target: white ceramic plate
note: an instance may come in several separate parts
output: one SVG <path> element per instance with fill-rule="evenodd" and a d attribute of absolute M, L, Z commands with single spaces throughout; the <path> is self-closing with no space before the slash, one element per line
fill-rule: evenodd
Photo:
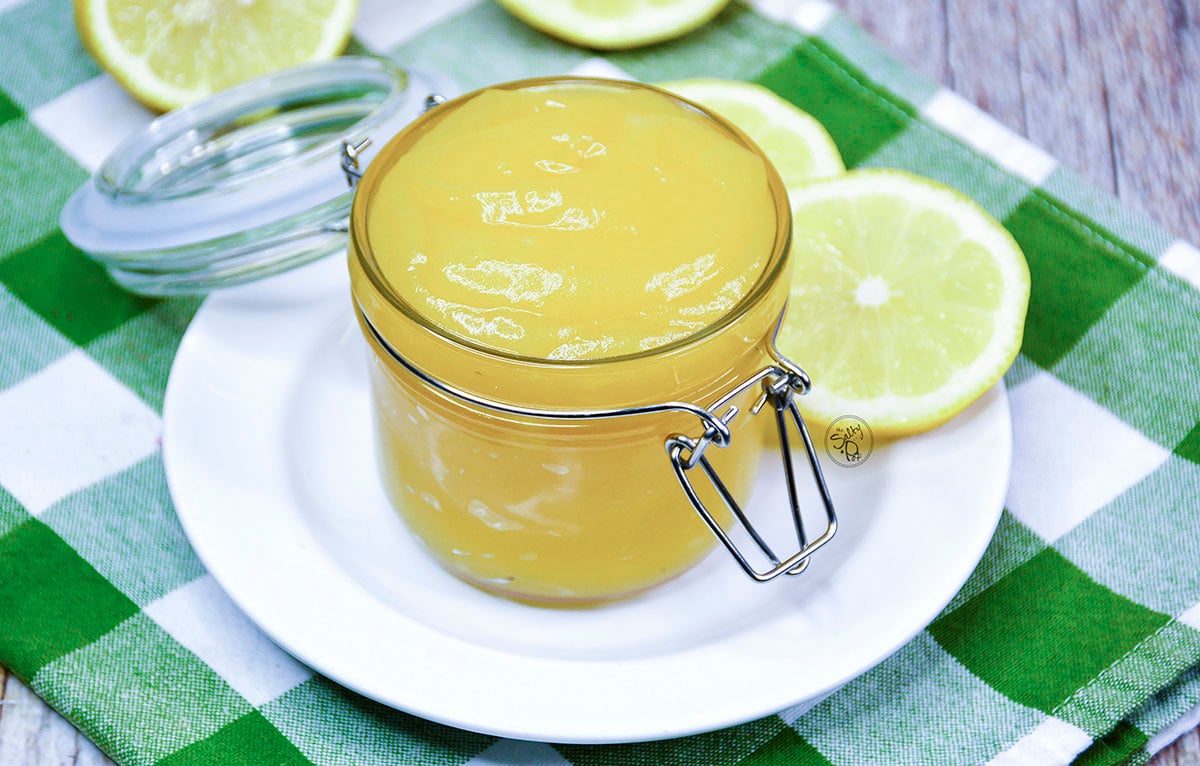
<path fill-rule="evenodd" d="M 585 743 L 651 740 L 717 729 L 814 701 L 889 656 L 936 616 L 973 570 L 995 529 L 1005 498 L 1011 454 L 1011 425 L 1006 396 L 999 385 L 953 422 L 931 433 L 881 447 L 855 469 L 824 464 L 841 523 L 838 534 L 801 577 L 754 584 L 719 550 L 683 577 L 636 599 L 585 610 L 540 609 L 485 595 L 449 576 L 419 549 L 389 506 L 376 479 L 365 368 L 365 346 L 353 321 L 344 263 L 328 259 L 295 272 L 216 294 L 204 304 L 188 330 L 174 363 L 166 398 L 164 456 L 171 492 L 186 532 L 204 564 L 246 614 L 286 650 L 332 679 L 381 702 L 436 721 L 481 732 L 532 740 Z M 789 528 L 780 469 L 772 464 L 760 479 L 751 507 L 769 509 L 767 523 L 781 535 Z M 806 507 L 820 509 L 812 492 Z"/>

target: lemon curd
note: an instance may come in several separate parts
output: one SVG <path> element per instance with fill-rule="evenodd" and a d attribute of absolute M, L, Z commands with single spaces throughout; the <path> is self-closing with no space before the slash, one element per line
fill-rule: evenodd
<path fill-rule="evenodd" d="M 670 433 L 701 434 L 704 426 L 695 415 L 679 412 L 604 419 L 562 419 L 513 414 L 474 404 L 429 384 L 398 360 L 456 391 L 502 405 L 550 412 L 603 410 L 675 401 L 706 405 L 766 364 L 766 342 L 786 299 L 789 214 L 783 184 L 757 147 L 727 123 L 655 88 L 611 81 L 564 78 L 511 83 L 467 95 L 428 112 L 383 148 L 358 186 L 351 222 L 351 268 L 354 293 L 368 342 L 381 474 L 389 497 L 415 535 L 447 569 L 471 583 L 503 595 L 540 602 L 583 603 L 632 594 L 686 571 L 715 543 L 678 486 L 663 445 Z M 758 427 L 748 414 L 732 423 L 736 447 L 709 452 L 734 496 L 744 500 L 760 460 L 760 435 L 735 436 Z M 710 507 L 721 506 L 714 492 L 701 490 Z"/>
<path fill-rule="evenodd" d="M 775 218 L 761 158 L 723 136 L 710 120 L 654 91 L 618 91 L 586 85 L 566 85 L 552 89 L 486 90 L 444 119 L 396 161 L 371 202 L 368 230 L 381 271 L 403 299 L 444 330 L 494 348 L 524 356 L 554 359 L 610 357 L 653 349 L 702 329 L 745 297 L 770 255 Z"/>

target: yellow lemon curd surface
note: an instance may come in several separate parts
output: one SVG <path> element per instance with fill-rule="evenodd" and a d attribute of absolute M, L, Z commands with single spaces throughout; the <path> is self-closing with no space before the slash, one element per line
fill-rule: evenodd
<path fill-rule="evenodd" d="M 680 400 L 705 405 L 765 363 L 765 341 L 786 297 L 786 201 L 776 175 L 755 148 L 723 124 L 659 91 L 625 84 L 568 79 L 485 90 L 437 108 L 382 150 L 360 185 L 352 225 L 352 274 L 356 298 L 364 314 L 397 352 L 435 378 L 485 398 L 541 409 L 595 409 Z M 711 549 L 714 539 L 688 504 L 668 462 L 663 442 L 674 431 L 698 436 L 704 428 L 695 415 L 674 414 L 587 421 L 542 421 L 471 406 L 431 388 L 397 365 L 368 331 L 381 469 L 388 495 L 414 533 L 446 568 L 471 583 L 503 595 L 540 602 L 583 603 L 635 593 L 684 571 Z M 760 459 L 760 437 L 747 435 L 738 449 L 710 450 L 732 492 L 744 500 Z M 714 509 L 722 504 L 707 487 L 701 493 Z M 747 415 L 735 423 L 735 433 L 753 427 Z"/>

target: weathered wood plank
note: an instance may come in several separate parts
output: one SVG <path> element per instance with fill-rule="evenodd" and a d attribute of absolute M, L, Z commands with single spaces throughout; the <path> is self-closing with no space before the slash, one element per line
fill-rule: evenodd
<path fill-rule="evenodd" d="M 50 708 L 21 682 L 0 667 L 0 766 L 113 766 L 112 762 L 67 721 Z"/>
<path fill-rule="evenodd" d="M 948 79 L 943 83 L 1019 133 L 1026 134 L 1024 92 L 1021 86 L 1021 53 L 1016 4 L 1007 2 L 972 2 L 968 0 L 948 0 L 945 6 Z"/>
<path fill-rule="evenodd" d="M 1200 3 L 1172 0 L 1156 2 L 1111 4 L 1107 13 L 1085 13 L 1080 17 L 1084 40 L 1100 52 L 1113 137 L 1117 195 L 1132 206 L 1147 212 L 1172 231 L 1194 242 L 1200 240 L 1200 79 Z"/>
<path fill-rule="evenodd" d="M 1088 42 L 1076 4 L 1056 2 L 1018 5 L 1019 79 L 1024 112 L 1022 132 L 1035 144 L 1049 151 L 1064 165 L 1084 175 L 1100 188 L 1112 193 L 1117 191 L 1110 119 L 1107 109 L 1107 91 L 1102 69 L 1102 52 Z"/>
<path fill-rule="evenodd" d="M 1184 735 L 1173 744 L 1161 751 L 1149 762 L 1149 766 L 1195 766 L 1200 763 L 1200 730 L 1192 730 Z"/>
<path fill-rule="evenodd" d="M 910 0 L 906 2 L 881 4 L 876 0 L 836 0 L 836 4 L 875 38 L 884 41 L 886 45 L 899 59 L 930 79 L 945 84 L 952 83 L 947 59 L 948 45 L 944 0 Z"/>
<path fill-rule="evenodd" d="M 919 0 L 899 5 L 866 0 L 836 0 L 838 5 L 906 63 L 957 92 L 1131 207 L 1147 214 L 1180 237 L 1200 243 L 1200 0 L 1078 0 L 1074 3 L 958 0 Z"/>

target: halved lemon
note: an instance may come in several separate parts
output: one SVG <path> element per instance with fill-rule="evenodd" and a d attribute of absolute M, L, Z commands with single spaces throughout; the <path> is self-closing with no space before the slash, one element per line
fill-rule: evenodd
<path fill-rule="evenodd" d="M 75 0 L 75 15 L 79 33 L 87 49 L 107 71 L 136 98 L 154 109 L 169 110 L 260 75 L 297 64 L 334 57 L 346 47 L 359 0 L 307 0 L 303 4 L 278 0 Z"/>
<path fill-rule="evenodd" d="M 795 268 L 787 314 L 778 339 L 779 350 L 808 371 L 814 383 L 811 393 L 796 400 L 807 417 L 824 425 L 843 415 L 854 415 L 867 421 L 877 435 L 904 435 L 927 430 L 954 417 L 990 388 L 1008 369 L 1020 348 L 1030 289 L 1030 276 L 1024 256 L 1012 236 L 976 203 L 944 185 L 900 171 L 862 170 L 806 186 L 796 194 L 792 253 Z"/>
<path fill-rule="evenodd" d="M 599 49 L 626 49 L 679 37 L 707 23 L 726 6 L 729 0 L 497 0 L 501 6 L 528 25 L 548 34 L 581 46 Z"/>
<path fill-rule="evenodd" d="M 799 186 L 813 180 L 839 175 L 844 171 L 844 165 L 836 145 L 824 127 L 813 117 L 764 87 L 741 81 L 702 78 L 660 83 L 659 86 L 710 109 L 732 122 L 760 146 L 779 172 L 791 198 Z"/>

